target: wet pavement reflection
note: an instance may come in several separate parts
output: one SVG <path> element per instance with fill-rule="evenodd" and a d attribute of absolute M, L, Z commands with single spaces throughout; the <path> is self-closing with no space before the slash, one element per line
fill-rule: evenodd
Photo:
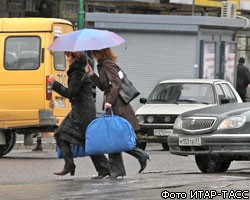
<path fill-rule="evenodd" d="M 205 190 L 211 191 L 215 190 L 219 191 L 223 190 L 232 191 L 244 190 L 249 191 L 250 173 L 249 162 L 233 162 L 229 169 L 226 173 L 208 174 L 203 174 L 198 170 L 193 157 L 182 157 L 171 155 L 169 152 L 161 151 L 160 146 L 152 146 L 146 151 L 149 153 L 151 161 L 148 162 L 148 166 L 142 174 L 138 174 L 139 164 L 133 157 L 127 154 L 123 154 L 127 175 L 123 179 L 113 180 L 108 179 L 96 180 L 90 178 L 96 174 L 93 165 L 89 157 L 79 158 L 75 159 L 76 165 L 76 175 L 72 177 L 68 175 L 61 177 L 53 175 L 53 172 L 61 169 L 64 163 L 62 159 L 57 159 L 54 150 L 45 150 L 42 152 L 33 152 L 28 149 L 20 150 L 15 150 L 8 155 L 0 159 L 0 200 L 86 200 L 126 200 L 130 199 L 134 200 L 159 199 L 179 199 L 177 198 L 164 198 L 161 196 L 164 191 L 168 194 L 174 195 L 180 192 L 187 195 L 185 199 L 190 199 L 190 191 Z M 210 199 L 222 199 L 218 195 Z"/>

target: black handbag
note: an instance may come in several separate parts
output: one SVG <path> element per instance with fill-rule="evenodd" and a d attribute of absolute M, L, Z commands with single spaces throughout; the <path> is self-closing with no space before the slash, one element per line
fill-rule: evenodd
<path fill-rule="evenodd" d="M 130 102 L 140 94 L 140 92 L 139 92 L 128 78 L 127 76 L 121 68 L 119 72 L 118 73 L 118 74 L 122 82 L 121 88 L 119 92 L 119 96 L 121 97 L 124 102 L 124 103 L 128 104 Z"/>

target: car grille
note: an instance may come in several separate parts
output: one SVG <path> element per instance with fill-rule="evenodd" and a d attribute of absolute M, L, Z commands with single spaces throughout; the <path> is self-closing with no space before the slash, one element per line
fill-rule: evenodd
<path fill-rule="evenodd" d="M 149 117 L 147 116 L 152 116 L 154 118 L 153 123 L 149 123 L 152 124 L 156 124 L 154 123 L 161 124 L 166 124 L 166 123 L 170 124 L 174 124 L 175 121 L 178 115 L 146 115 L 145 118 Z M 148 123 L 147 120 L 145 121 L 146 125 Z"/>
<path fill-rule="evenodd" d="M 211 128 L 214 124 L 216 120 L 216 118 L 209 117 L 211 118 L 203 117 L 190 117 L 186 118 L 183 118 L 182 121 L 182 129 L 185 130 L 190 131 L 194 131 L 207 130 Z"/>

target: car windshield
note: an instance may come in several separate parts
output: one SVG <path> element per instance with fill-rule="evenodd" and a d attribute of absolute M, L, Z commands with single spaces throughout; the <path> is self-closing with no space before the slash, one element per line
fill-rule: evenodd
<path fill-rule="evenodd" d="M 148 99 L 147 103 L 151 103 L 155 104 L 160 103 L 173 103 L 177 104 L 184 103 L 192 103 L 213 104 L 215 103 L 214 92 L 211 84 L 203 83 L 161 83 L 156 86 L 150 95 Z"/>

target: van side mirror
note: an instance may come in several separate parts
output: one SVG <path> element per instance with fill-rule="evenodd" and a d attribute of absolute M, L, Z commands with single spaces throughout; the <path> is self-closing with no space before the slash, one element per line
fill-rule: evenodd
<path fill-rule="evenodd" d="M 141 98 L 139 99 L 140 103 L 145 104 L 147 101 L 147 99 L 145 98 Z"/>

